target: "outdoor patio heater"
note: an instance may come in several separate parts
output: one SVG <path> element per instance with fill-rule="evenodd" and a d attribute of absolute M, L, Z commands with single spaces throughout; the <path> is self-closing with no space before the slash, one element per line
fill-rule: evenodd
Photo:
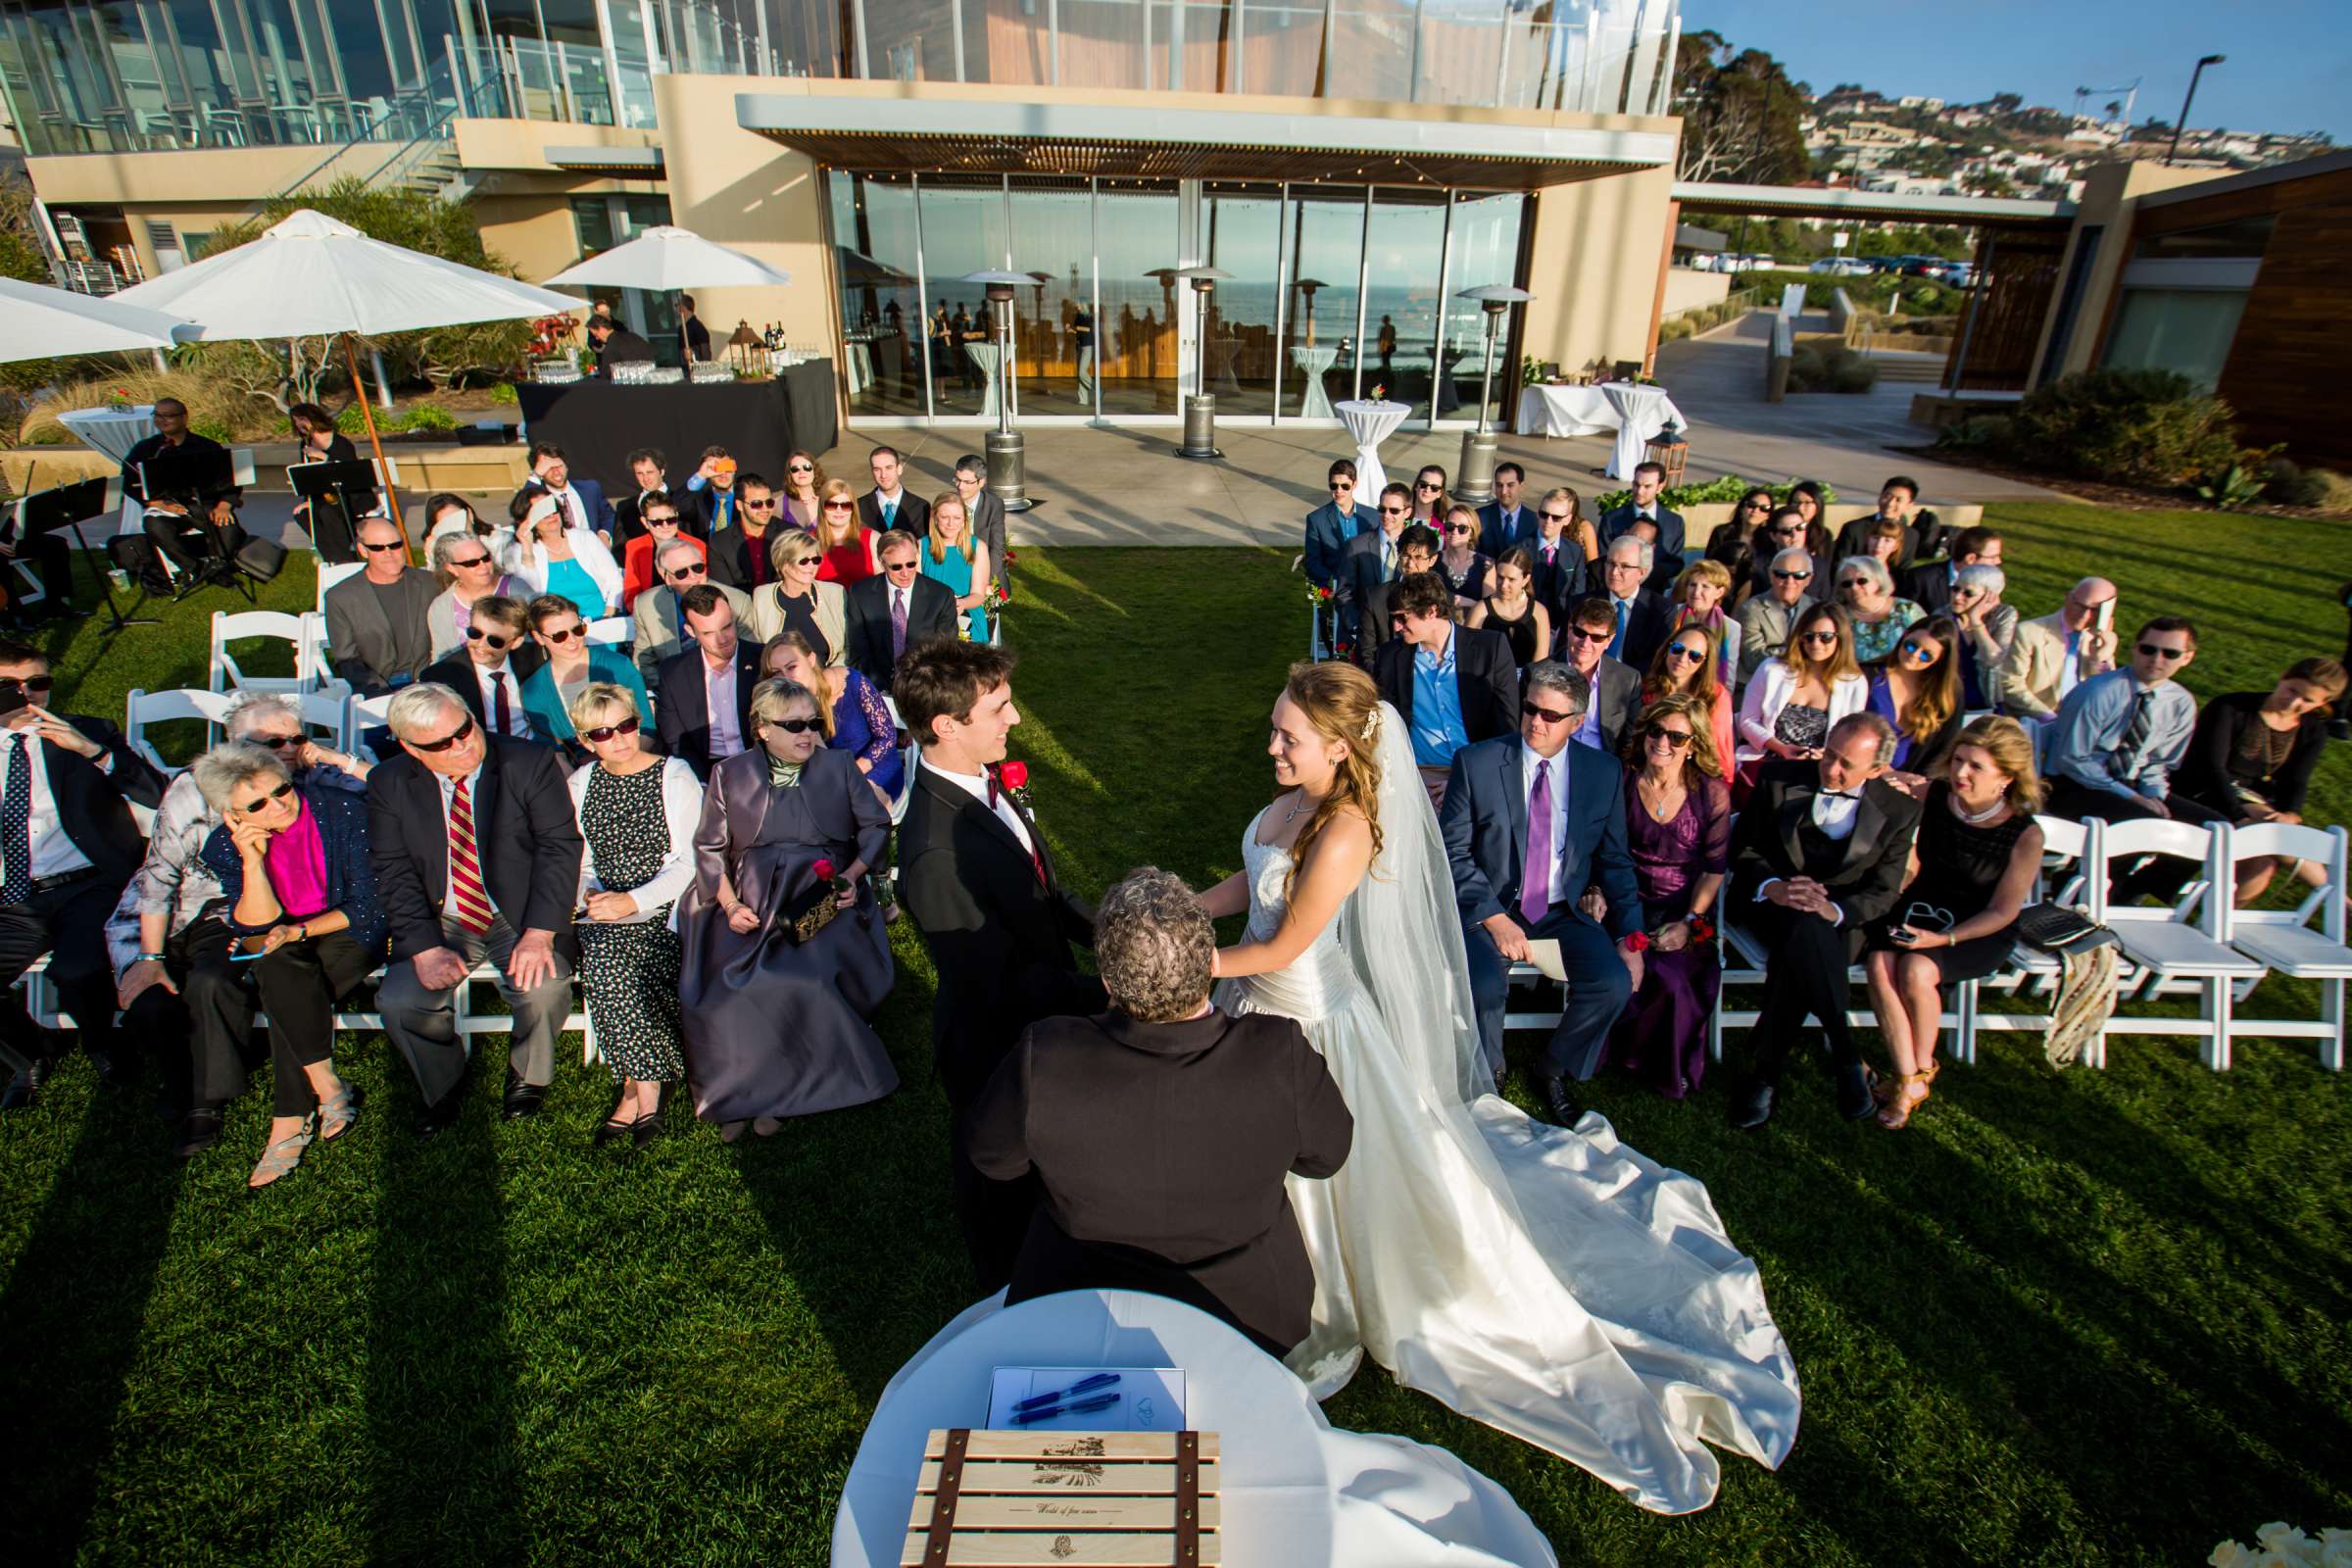
<path fill-rule="evenodd" d="M 1497 458 L 1498 435 L 1490 429 L 1488 413 L 1496 344 L 1507 309 L 1534 298 L 1528 291 L 1506 285 L 1486 285 L 1461 291 L 1456 297 L 1478 303 L 1484 315 L 1485 354 L 1478 417 L 1474 428 L 1464 435 L 1454 493 L 1460 501 L 1481 505 L 1493 499 L 1493 473 Z"/>
<path fill-rule="evenodd" d="M 964 275 L 959 281 L 983 286 L 999 350 L 995 370 L 999 424 L 984 440 L 989 485 L 1008 514 L 1029 511 L 1035 503 L 1025 494 L 1025 437 L 1012 428 L 1010 387 L 1014 349 L 1014 301 L 1016 288 L 1038 286 L 1037 279 L 1027 273 L 1004 270 L 983 270 Z"/>
<path fill-rule="evenodd" d="M 1195 394 L 1184 409 L 1183 442 L 1175 455 L 1189 459 L 1215 460 L 1224 456 L 1214 445 L 1214 396 L 1208 390 L 1207 370 L 1209 324 L 1207 312 L 1209 296 L 1216 282 L 1235 275 L 1217 267 L 1203 265 L 1178 269 L 1172 276 L 1189 280 L 1196 294 L 1197 373 Z"/>

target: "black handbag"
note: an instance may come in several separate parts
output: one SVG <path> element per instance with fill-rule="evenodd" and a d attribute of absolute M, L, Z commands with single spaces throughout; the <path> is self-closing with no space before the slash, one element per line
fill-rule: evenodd
<path fill-rule="evenodd" d="M 2018 940 L 2059 956 L 2087 952 L 2116 943 L 2118 935 L 2110 928 L 2091 919 L 2075 906 L 2045 901 L 2022 910 L 2016 928 Z"/>

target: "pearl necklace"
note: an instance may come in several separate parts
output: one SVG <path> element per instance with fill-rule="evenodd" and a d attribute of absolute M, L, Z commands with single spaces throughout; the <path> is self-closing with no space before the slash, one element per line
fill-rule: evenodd
<path fill-rule="evenodd" d="M 1959 797 L 1955 793 L 1949 797 L 1950 808 L 1954 815 L 1968 825 L 1979 826 L 1998 815 L 2008 805 L 2005 797 L 1996 797 L 1992 805 L 1981 812 L 1972 813 L 1962 805 Z"/>

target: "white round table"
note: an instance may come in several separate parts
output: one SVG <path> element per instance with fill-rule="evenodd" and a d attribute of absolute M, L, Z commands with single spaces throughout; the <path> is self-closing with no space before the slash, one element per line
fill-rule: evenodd
<path fill-rule="evenodd" d="M 1334 407 L 1356 445 L 1357 496 L 1369 499 L 1374 507 L 1386 482 L 1385 468 L 1378 456 L 1378 447 L 1410 414 L 1410 405 L 1392 401 L 1345 400 Z"/>
<path fill-rule="evenodd" d="M 1502 1490 L 1449 1454 L 1400 1438 L 1335 1432 L 1297 1377 L 1227 1325 L 1190 1306 L 1142 1293 L 1082 1291 L 1048 1297 L 1005 1309 L 995 1297 L 961 1313 L 902 1367 L 885 1388 L 850 1471 L 835 1521 L 833 1568 L 883 1568 L 900 1563 L 929 1431 L 983 1424 L 994 1370 L 1001 1365 L 1179 1367 L 1186 1373 L 1187 1426 L 1220 1434 L 1223 1558 L 1228 1568 L 1494 1567 L 1555 1564 L 1549 1544 Z"/>
<path fill-rule="evenodd" d="M 71 411 L 57 415 L 57 420 L 86 446 L 121 463 L 134 446 L 157 431 L 152 405 L 123 409 L 87 409 Z"/>
<path fill-rule="evenodd" d="M 982 372 L 985 384 L 985 391 L 981 414 L 983 417 L 994 418 L 998 415 L 999 389 L 997 367 L 1001 352 L 1001 344 L 973 342 L 964 344 L 965 351 Z"/>
<path fill-rule="evenodd" d="M 1647 445 L 1670 423 L 1687 425 L 1665 389 L 1659 386 L 1611 381 L 1600 387 L 1617 418 L 1618 429 L 1608 472 L 1611 477 L 1630 482 L 1636 466 L 1644 460 Z"/>
<path fill-rule="evenodd" d="M 1324 385 L 1323 372 L 1336 363 L 1339 351 L 1336 345 L 1297 346 L 1291 348 L 1291 358 L 1303 376 L 1305 389 L 1298 417 L 1329 418 L 1334 416 L 1334 410 Z"/>
<path fill-rule="evenodd" d="M 1604 392 L 1597 386 L 1539 384 L 1524 386 L 1514 425 L 1518 433 L 1547 437 L 1587 435 L 1614 431 L 1619 423 Z"/>

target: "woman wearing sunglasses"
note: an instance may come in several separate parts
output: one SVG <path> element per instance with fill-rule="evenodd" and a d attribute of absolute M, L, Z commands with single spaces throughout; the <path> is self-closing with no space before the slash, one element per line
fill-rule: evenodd
<path fill-rule="evenodd" d="M 1683 569 L 1674 581 L 1668 617 L 1674 622 L 1696 621 L 1707 628 L 1717 649 L 1716 680 L 1727 688 L 1734 685 L 1742 628 L 1731 613 L 1733 585 L 1740 579 L 1728 565 L 1712 560 L 1701 560 Z M 1730 756 L 1728 748 L 1721 755 Z"/>
<path fill-rule="evenodd" d="M 585 761 L 590 754 L 581 742 L 569 713 L 595 684 L 615 685 L 627 691 L 640 715 L 653 710 L 642 678 L 633 661 L 614 646 L 590 646 L 586 624 L 572 601 L 551 593 L 534 598 L 524 610 L 532 639 L 547 659 L 522 681 L 520 699 L 536 739 L 563 747 L 573 764 Z"/>
<path fill-rule="evenodd" d="M 816 651 L 821 662 L 838 665 L 847 659 L 846 591 L 840 583 L 822 579 L 823 553 L 810 534 L 788 528 L 776 530 L 770 551 L 775 580 L 753 593 L 748 619 L 752 636 L 768 643 L 788 631 L 799 632 Z"/>
<path fill-rule="evenodd" d="M 199 790 L 223 820 L 206 840 L 202 858 L 220 884 L 238 953 L 251 957 L 260 1000 L 269 1016 L 273 1075 L 273 1113 L 264 1153 L 248 1181 L 253 1190 L 270 1185 L 294 1169 L 313 1141 L 338 1140 L 357 1120 L 360 1096 L 335 1073 L 330 1057 L 336 1004 L 363 985 L 382 959 L 387 927 L 368 852 L 368 813 L 366 799 L 345 789 L 295 783 L 291 764 L 270 749 L 231 741 L 207 752 L 192 764 Z"/>
<path fill-rule="evenodd" d="M 1712 753 L 1718 760 L 1719 773 L 1729 767 L 1723 760 L 1734 757 L 1734 714 L 1730 686 L 1720 678 L 1720 664 L 1713 634 L 1702 621 L 1686 621 L 1664 640 L 1649 665 L 1642 687 L 1642 703 L 1650 704 L 1676 694 L 1690 697 L 1706 716 Z"/>
<path fill-rule="evenodd" d="M 1957 741 L 1963 720 L 1962 684 L 1958 670 L 1960 644 L 1959 630 L 1948 616 L 1936 616 L 1912 625 L 1886 657 L 1864 667 L 1869 689 L 1867 708 L 1885 717 L 1896 735 L 1888 779 L 1916 797 L 1922 794 L 1929 776 L 1940 773 Z"/>
<path fill-rule="evenodd" d="M 483 536 L 462 529 L 436 534 L 428 548 L 429 564 L 444 589 L 426 609 L 435 662 L 460 650 L 465 644 L 474 603 L 488 597 L 529 598 L 528 584 L 500 570 L 498 549 Z"/>
<path fill-rule="evenodd" d="M 1905 629 L 1922 618 L 1926 612 L 1915 602 L 1896 596 L 1891 572 L 1873 556 L 1850 556 L 1837 564 L 1835 581 L 1837 601 L 1845 610 L 1850 619 L 1857 662 L 1867 665 L 1885 657 L 1900 639 Z"/>
<path fill-rule="evenodd" d="M 554 592 L 573 601 L 597 619 L 616 612 L 622 589 L 622 572 L 605 543 L 591 529 L 568 527 L 562 505 L 548 491 L 527 486 L 515 495 L 511 509 L 516 518 L 516 538 L 507 553 L 506 569 L 524 582 L 533 596 Z"/>
<path fill-rule="evenodd" d="M 1850 623 L 1841 608 L 1817 604 L 1798 616 L 1783 654 L 1760 664 L 1747 685 L 1738 715 L 1736 804 L 1753 784 L 1756 770 L 1767 758 L 1817 760 L 1833 723 L 1862 709 L 1868 700 L 1868 684 L 1854 657 Z"/>
<path fill-rule="evenodd" d="M 813 533 L 818 525 L 821 495 L 828 482 L 827 476 L 814 455 L 804 449 L 795 449 L 788 455 L 782 489 L 778 492 L 779 508 L 778 519 Z"/>
<path fill-rule="evenodd" d="M 1642 982 L 1610 1032 L 1609 1056 L 1669 1100 L 1682 1100 L 1700 1086 L 1707 1059 L 1707 1028 L 1720 985 L 1719 956 L 1709 925 L 1728 866 L 1732 810 L 1723 756 L 1715 744 L 1710 708 L 1690 692 L 1680 690 L 1649 701 L 1626 742 L 1628 844 L 1641 893 L 1643 930 L 1650 936 Z M 1686 627 L 1676 642 L 1696 631 Z"/>
<path fill-rule="evenodd" d="M 748 1124 L 764 1137 L 789 1117 L 863 1103 L 890 1094 L 899 1082 L 886 1050 L 867 1020 L 891 991 L 894 973 L 885 924 L 876 914 L 866 873 L 883 856 L 890 831 L 886 808 L 848 754 L 823 748 L 817 696 L 795 682 L 771 678 L 754 689 L 749 711 L 757 747 L 712 766 L 696 839 L 697 877 L 680 907 L 684 1037 L 697 1111 L 732 1143 Z"/>
<path fill-rule="evenodd" d="M 1757 487 L 1747 491 L 1734 507 L 1730 519 L 1714 528 L 1708 535 L 1703 557 L 1732 568 L 1732 581 L 1746 592 L 1745 571 L 1734 567 L 1735 552 L 1744 547 L 1751 564 L 1757 554 L 1771 545 L 1763 532 L 1775 510 L 1774 498 L 1768 489 Z"/>
<path fill-rule="evenodd" d="M 822 555 L 818 575 L 821 580 L 849 586 L 880 571 L 876 535 L 865 528 L 858 511 L 857 498 L 846 481 L 831 478 L 822 487 L 818 507 L 819 521 L 813 533 Z"/>
<path fill-rule="evenodd" d="M 1442 545 L 1435 567 L 1454 594 L 1458 612 L 1475 608 L 1488 590 L 1492 562 L 1476 548 L 1481 526 L 1474 507 L 1457 503 L 1447 507 L 1440 534 Z"/>
<path fill-rule="evenodd" d="M 697 550 L 708 563 L 708 544 L 687 532 L 676 501 L 664 493 L 657 493 L 640 502 L 637 513 L 640 528 L 622 546 L 622 583 L 620 600 L 623 612 L 632 611 L 638 594 L 658 584 L 656 562 L 665 546 L 682 539 Z"/>
<path fill-rule="evenodd" d="M 828 748 L 849 753 L 887 806 L 894 804 L 905 783 L 905 766 L 888 700 L 859 672 L 846 665 L 823 665 L 808 641 L 797 631 L 785 631 L 769 642 L 761 654 L 760 679 L 786 679 L 804 687 L 819 699 L 820 736 Z"/>
<path fill-rule="evenodd" d="M 1432 465 L 1421 467 L 1412 486 L 1412 511 L 1407 522 L 1423 524 L 1443 534 L 1443 522 L 1449 508 L 1446 494 L 1447 474 L 1444 467 Z"/>
<path fill-rule="evenodd" d="M 570 774 L 569 793 L 584 845 L 575 917 L 583 994 L 597 1047 L 617 1088 L 617 1102 L 594 1136 L 598 1145 L 625 1137 L 633 1150 L 661 1135 L 662 1087 L 683 1077 L 679 989 L 682 952 L 673 909 L 695 875 L 694 835 L 702 814 L 704 790 L 682 759 L 660 757 L 646 748 L 644 692 L 626 685 L 593 680 L 570 703 L 566 726 L 592 760 Z"/>

